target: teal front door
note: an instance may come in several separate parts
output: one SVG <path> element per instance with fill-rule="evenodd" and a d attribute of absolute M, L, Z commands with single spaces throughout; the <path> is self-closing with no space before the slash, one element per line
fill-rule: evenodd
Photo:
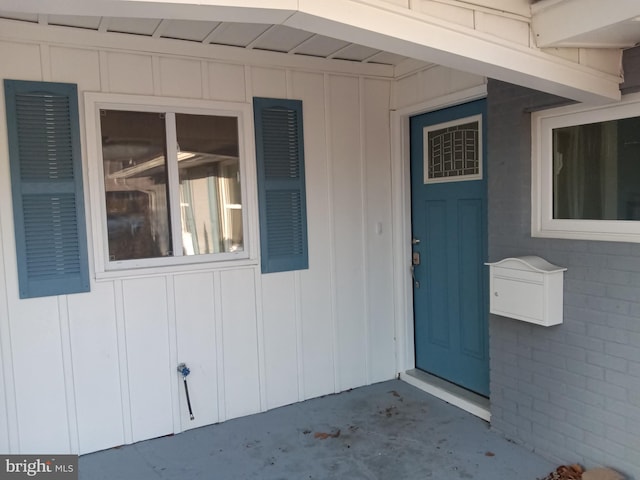
<path fill-rule="evenodd" d="M 489 395 L 488 332 L 488 270 L 485 265 L 487 254 L 487 223 L 485 133 L 486 101 L 479 100 L 473 102 L 417 116 L 411 118 L 411 170 L 414 297 L 415 345 L 416 367 L 467 389 L 485 396 Z"/>

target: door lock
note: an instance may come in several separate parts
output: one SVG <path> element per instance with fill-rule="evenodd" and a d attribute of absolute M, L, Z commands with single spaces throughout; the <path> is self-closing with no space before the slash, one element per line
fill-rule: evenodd
<path fill-rule="evenodd" d="M 416 280 L 415 275 L 415 269 L 414 265 L 411 265 L 410 268 L 411 273 L 415 289 L 416 288 L 420 288 L 420 282 Z"/>
<path fill-rule="evenodd" d="M 415 288 L 420 288 L 420 283 L 415 277 L 415 266 L 421 265 L 420 264 L 420 253 L 418 252 L 412 252 L 412 261 L 411 270 Z"/>

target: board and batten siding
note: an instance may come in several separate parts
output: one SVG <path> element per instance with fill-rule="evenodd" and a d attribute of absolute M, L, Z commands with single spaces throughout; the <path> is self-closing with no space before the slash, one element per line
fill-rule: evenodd
<path fill-rule="evenodd" d="M 415 115 L 442 107 L 434 107 L 432 102 L 445 99 L 453 94 L 484 86 L 488 83 L 485 77 L 436 65 L 430 65 L 399 76 L 394 83 L 392 98 L 392 109 L 403 111 L 410 110 L 410 115 Z M 452 103 L 461 103 L 468 100 L 462 99 Z"/>
<path fill-rule="evenodd" d="M 19 300 L 4 105 L 0 117 L 0 349 L 2 360 L 0 406 L 0 453 L 85 453 L 180 431 L 391 378 L 396 374 L 393 286 L 389 118 L 393 82 L 388 78 L 222 62 L 212 59 L 66 45 L 0 40 L 0 78 L 78 83 L 92 281 L 90 293 Z M 235 268 L 176 271 L 96 280 L 93 268 L 94 249 L 90 200 L 99 186 L 89 183 L 82 93 L 89 91 L 248 102 L 255 96 L 302 99 L 304 111 L 309 243 L 309 270 L 262 275 L 258 264 Z M 192 371 L 188 381 L 196 420 L 189 421 L 182 383 L 175 367 L 185 361 Z"/>

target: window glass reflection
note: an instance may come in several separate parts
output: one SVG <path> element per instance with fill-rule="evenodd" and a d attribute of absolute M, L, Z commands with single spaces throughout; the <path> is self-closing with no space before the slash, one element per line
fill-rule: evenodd
<path fill-rule="evenodd" d="M 191 255 L 239 251 L 243 250 L 242 207 L 239 162 L 238 125 L 235 117 L 176 114 L 176 125 L 178 146 L 179 150 L 177 155 L 180 187 L 180 205 L 182 232 L 183 255 Z"/>
<path fill-rule="evenodd" d="M 160 257 L 171 255 L 172 251 L 169 217 L 165 122 L 163 114 L 155 113 L 109 110 L 101 110 L 100 115 L 107 221 L 109 257 L 111 261 Z"/>
<path fill-rule="evenodd" d="M 554 218 L 561 219 L 626 220 L 640 220 L 640 117 L 635 117 L 603 122 L 558 128 L 553 130 L 554 208 Z"/>

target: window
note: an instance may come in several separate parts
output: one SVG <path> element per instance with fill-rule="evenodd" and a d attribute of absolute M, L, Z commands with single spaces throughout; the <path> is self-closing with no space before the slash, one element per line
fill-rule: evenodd
<path fill-rule="evenodd" d="M 618 105 L 599 107 L 570 106 L 534 113 L 532 117 L 533 141 L 532 232 L 532 236 L 618 241 L 640 242 L 640 95 L 629 95 Z"/>
<path fill-rule="evenodd" d="M 79 132 L 77 87 L 73 84 L 4 80 L 15 234 L 20 298 L 26 298 L 86 292 L 90 287 L 88 268 Z"/>
<path fill-rule="evenodd" d="M 474 116 L 434 125 L 424 128 L 424 157 L 425 164 L 424 173 L 424 184 L 445 182 L 482 179 L 482 162 L 481 115 Z"/>
<path fill-rule="evenodd" d="M 249 258 L 246 235 L 247 229 L 246 206 L 244 125 L 247 116 L 246 107 L 227 104 L 93 94 L 87 94 L 87 116 L 95 117 L 96 141 L 97 178 L 100 188 L 102 246 L 104 270 L 151 267 L 242 259 Z"/>

